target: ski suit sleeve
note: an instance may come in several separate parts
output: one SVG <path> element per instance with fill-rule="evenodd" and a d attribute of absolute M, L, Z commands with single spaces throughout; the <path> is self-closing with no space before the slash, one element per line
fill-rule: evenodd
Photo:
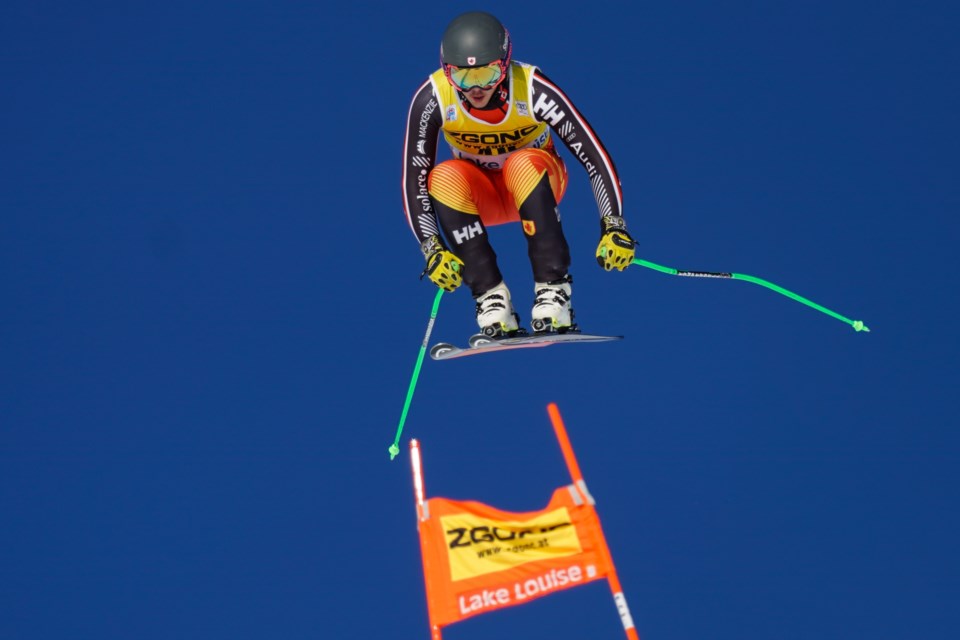
<path fill-rule="evenodd" d="M 437 217 L 428 194 L 427 179 L 436 162 L 438 141 L 442 123 L 438 100 L 434 94 L 432 84 L 428 78 L 419 88 L 414 95 L 409 108 L 404 142 L 402 179 L 403 205 L 408 224 L 418 242 L 421 243 L 432 235 L 440 235 Z"/>
<path fill-rule="evenodd" d="M 538 120 L 547 122 L 556 135 L 587 172 L 597 204 L 600 216 L 623 216 L 621 186 L 615 166 L 601 141 L 587 121 L 561 89 L 538 69 L 533 73 L 532 94 L 535 115 Z"/>

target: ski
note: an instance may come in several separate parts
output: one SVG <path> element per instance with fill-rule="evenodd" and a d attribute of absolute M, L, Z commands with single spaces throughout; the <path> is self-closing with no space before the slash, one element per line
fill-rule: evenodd
<path fill-rule="evenodd" d="M 468 347 L 462 347 L 448 343 L 436 343 L 430 350 L 430 357 L 435 360 L 446 360 L 468 356 L 514 349 L 537 348 L 564 343 L 580 343 L 614 341 L 623 339 L 623 336 L 616 336 L 589 334 L 574 332 L 566 333 L 546 333 L 500 338 L 491 338 L 481 334 L 476 334 L 468 338 Z"/>

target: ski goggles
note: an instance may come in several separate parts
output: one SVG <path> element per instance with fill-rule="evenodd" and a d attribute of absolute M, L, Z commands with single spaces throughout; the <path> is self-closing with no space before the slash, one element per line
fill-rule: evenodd
<path fill-rule="evenodd" d="M 446 65 L 445 70 L 448 79 L 453 86 L 461 90 L 468 90 L 475 87 L 488 88 L 497 84 L 503 78 L 504 67 L 501 61 L 497 60 L 484 66 L 476 67 L 459 67 L 451 65 Z"/>

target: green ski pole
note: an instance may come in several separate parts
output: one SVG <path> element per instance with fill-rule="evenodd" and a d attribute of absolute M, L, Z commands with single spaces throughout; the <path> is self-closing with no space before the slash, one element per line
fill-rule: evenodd
<path fill-rule="evenodd" d="M 773 283 L 753 276 L 735 273 L 712 272 L 680 270 L 664 266 L 635 257 L 632 263 L 667 274 L 688 277 L 732 279 L 745 281 L 760 285 L 793 299 L 850 325 L 858 332 L 864 331 L 869 332 L 869 328 L 860 320 L 852 320 Z"/>
<path fill-rule="evenodd" d="M 430 318 L 422 344 L 420 348 L 413 374 L 409 386 L 405 402 L 402 411 L 394 443 L 389 447 L 390 459 L 393 460 L 399 452 L 399 443 L 421 368 L 422 364 L 438 311 L 439 306 L 444 290 L 439 288 L 432 306 Z"/>

